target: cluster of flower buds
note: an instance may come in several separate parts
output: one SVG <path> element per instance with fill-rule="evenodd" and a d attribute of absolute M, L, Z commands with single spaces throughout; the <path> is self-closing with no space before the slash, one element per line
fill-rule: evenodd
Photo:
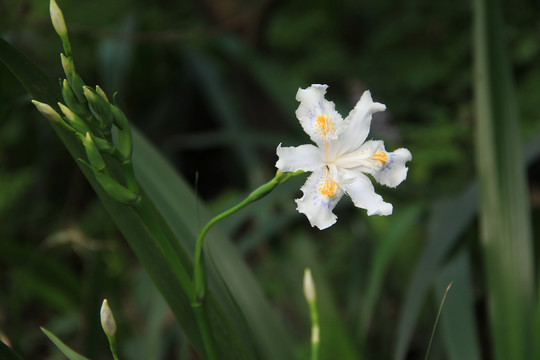
<path fill-rule="evenodd" d="M 62 13 L 55 0 L 51 0 L 50 5 L 51 18 L 55 29 L 62 41 L 64 52 L 60 57 L 66 78 L 60 81 L 64 103 L 57 104 L 62 116 L 51 106 L 37 101 L 32 101 L 39 111 L 50 120 L 68 130 L 81 141 L 86 153 L 86 159 L 78 159 L 82 164 L 91 170 L 97 181 L 112 198 L 124 204 L 135 205 L 140 201 L 137 184 L 134 177 L 131 159 L 132 155 L 132 136 L 129 123 L 125 115 L 117 105 L 114 96 L 111 103 L 103 90 L 98 86 L 92 88 L 85 85 L 80 75 L 76 72 L 66 27 Z M 110 168 L 111 162 L 117 162 L 122 169 L 123 174 L 113 174 Z"/>

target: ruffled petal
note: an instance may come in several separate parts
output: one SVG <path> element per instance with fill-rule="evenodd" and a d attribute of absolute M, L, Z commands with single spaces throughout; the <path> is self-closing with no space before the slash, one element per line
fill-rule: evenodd
<path fill-rule="evenodd" d="M 340 149 L 340 154 L 351 152 L 359 148 L 365 140 L 369 133 L 372 116 L 373 113 L 384 111 L 386 107 L 384 104 L 373 102 L 370 91 L 365 91 L 356 105 L 344 121 L 342 126 L 347 129 L 341 133 L 338 141 Z"/>
<path fill-rule="evenodd" d="M 380 183 L 389 187 L 395 187 L 405 180 L 407 176 L 408 169 L 404 164 L 412 159 L 410 151 L 404 148 L 400 148 L 393 152 L 387 153 L 388 159 L 385 165 L 378 171 L 372 174 L 376 181 Z"/>
<path fill-rule="evenodd" d="M 305 132 L 309 135 L 312 141 L 319 145 L 337 139 L 337 137 L 342 130 L 342 126 L 343 120 L 341 116 L 335 109 L 334 103 L 324 98 L 328 85 L 315 84 L 305 89 L 299 89 L 295 99 L 301 103 L 296 111 L 296 115 Z"/>
<path fill-rule="evenodd" d="M 319 148 L 314 145 L 308 144 L 295 147 L 283 147 L 279 144 L 276 151 L 279 158 L 276 163 L 276 167 L 283 172 L 295 172 L 300 170 L 305 171 L 314 171 L 324 166 L 324 155 Z"/>
<path fill-rule="evenodd" d="M 391 204 L 385 202 L 381 196 L 375 193 L 373 186 L 369 178 L 358 171 L 358 175 L 355 182 L 341 185 L 346 193 L 350 196 L 355 206 L 361 208 L 366 209 L 369 216 L 374 215 L 388 215 L 392 214 L 393 208 Z"/>
<path fill-rule="evenodd" d="M 314 172 L 310 175 L 301 189 L 303 193 L 303 197 L 296 200 L 298 211 L 306 215 L 311 225 L 317 227 L 322 230 L 328 228 L 336 222 L 337 217 L 332 211 L 343 195 L 343 191 L 331 177 L 331 172 L 327 169 L 323 169 Z"/>

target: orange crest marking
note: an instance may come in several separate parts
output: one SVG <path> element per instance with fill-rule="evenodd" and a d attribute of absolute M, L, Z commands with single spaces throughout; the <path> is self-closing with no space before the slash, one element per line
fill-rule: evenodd
<path fill-rule="evenodd" d="M 331 178 L 328 168 L 326 174 L 319 185 L 318 189 L 320 193 L 324 196 L 332 198 L 333 197 L 338 193 L 338 184 Z"/>
<path fill-rule="evenodd" d="M 319 115 L 315 121 L 315 128 L 319 134 L 323 137 L 334 134 L 335 130 L 335 126 L 333 121 L 331 117 L 327 115 L 323 114 Z"/>
<path fill-rule="evenodd" d="M 372 160 L 377 161 L 381 163 L 381 166 L 383 166 L 387 163 L 388 159 L 388 155 L 386 152 L 379 149 L 371 158 Z"/>

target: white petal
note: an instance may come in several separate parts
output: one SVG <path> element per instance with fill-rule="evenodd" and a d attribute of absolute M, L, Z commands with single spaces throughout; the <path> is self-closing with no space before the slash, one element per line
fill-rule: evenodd
<path fill-rule="evenodd" d="M 361 170 L 366 173 L 371 173 L 377 170 L 385 164 L 378 160 L 378 153 L 382 152 L 386 153 L 384 149 L 384 145 L 383 141 L 378 141 L 370 140 L 363 143 L 357 150 L 342 154 L 333 162 L 337 167 L 345 169 L 352 169 L 356 168 Z"/>
<path fill-rule="evenodd" d="M 388 160 L 384 166 L 377 172 L 373 173 L 373 177 L 381 184 L 391 187 L 395 187 L 405 180 L 407 176 L 408 169 L 405 165 L 406 162 L 411 160 L 412 156 L 408 149 L 400 148 L 393 152 L 388 154 Z"/>
<path fill-rule="evenodd" d="M 381 196 L 375 193 L 372 183 L 367 176 L 359 172 L 355 182 L 348 184 L 343 184 L 342 186 L 345 191 L 351 198 L 355 206 L 361 208 L 366 209 L 368 215 L 389 215 L 392 213 L 393 209 L 392 205 L 385 202 Z"/>
<path fill-rule="evenodd" d="M 296 115 L 305 132 L 309 135 L 312 141 L 320 145 L 324 142 L 336 139 L 339 134 L 342 130 L 342 126 L 343 120 L 340 114 L 335 110 L 334 102 L 328 101 L 324 98 L 328 85 L 323 85 L 315 84 L 305 89 L 299 89 L 295 99 L 301 103 L 296 111 Z"/>
<path fill-rule="evenodd" d="M 294 172 L 299 170 L 308 171 L 313 171 L 319 169 L 324 166 L 324 155 L 319 148 L 314 145 L 308 144 L 295 147 L 283 147 L 279 144 L 276 151 L 279 158 L 276 163 L 276 167 L 283 172 Z"/>
<path fill-rule="evenodd" d="M 337 219 L 337 217 L 332 211 L 343 195 L 343 190 L 336 186 L 333 196 L 328 196 L 320 192 L 324 187 L 328 174 L 326 169 L 323 170 L 319 170 L 310 175 L 301 189 L 303 193 L 303 197 L 296 200 L 298 211 L 306 215 L 312 226 L 315 226 L 322 230 L 329 227 L 335 223 Z"/>
<path fill-rule="evenodd" d="M 369 91 L 365 91 L 356 105 L 344 121 L 345 130 L 340 134 L 339 139 L 340 153 L 345 153 L 353 151 L 359 148 L 366 139 L 370 129 L 372 114 L 378 112 L 383 111 L 387 108 L 384 104 L 373 102 L 371 95 Z"/>

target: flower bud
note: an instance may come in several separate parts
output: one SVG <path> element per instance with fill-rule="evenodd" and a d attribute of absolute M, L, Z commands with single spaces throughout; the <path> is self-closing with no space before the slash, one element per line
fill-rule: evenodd
<path fill-rule="evenodd" d="M 94 135 L 90 135 L 92 136 L 92 140 L 100 152 L 104 152 L 110 154 L 114 152 L 115 148 L 113 144 L 111 144 L 108 140 L 98 137 Z"/>
<path fill-rule="evenodd" d="M 57 4 L 55 0 L 51 0 L 49 8 L 52 23 L 55 30 L 61 39 L 62 41 L 64 50 L 68 56 L 71 56 L 71 45 L 70 45 L 65 22 L 62 11 Z"/>
<path fill-rule="evenodd" d="M 111 104 L 110 108 L 113 115 L 113 119 L 114 123 L 118 128 L 118 149 L 122 156 L 126 159 L 130 159 L 132 154 L 133 145 L 132 144 L 132 138 L 131 129 L 128 121 L 125 115 L 119 107 Z"/>
<path fill-rule="evenodd" d="M 104 99 L 99 95 L 94 92 L 89 86 L 83 86 L 84 95 L 88 102 L 91 112 L 100 123 L 101 127 L 101 130 L 108 130 L 112 127 L 113 121 L 113 117 L 112 113 L 110 109 L 110 104 Z"/>
<path fill-rule="evenodd" d="M 118 106 L 114 105 L 111 104 L 110 108 L 113 116 L 113 119 L 114 123 L 118 128 L 123 130 L 126 126 L 130 126 L 129 125 L 127 118 L 123 112 Z"/>
<path fill-rule="evenodd" d="M 315 287 L 311 273 L 310 269 L 306 268 L 304 273 L 303 284 L 303 288 L 305 297 L 308 303 L 314 303 L 316 299 Z"/>
<path fill-rule="evenodd" d="M 89 132 L 87 132 L 85 136 L 78 134 L 82 142 L 86 152 L 88 160 L 92 167 L 98 172 L 104 170 L 106 165 L 102 157 Z"/>
<path fill-rule="evenodd" d="M 104 91 L 97 85 L 96 86 L 96 92 L 104 101 L 108 103 L 109 101 Z"/>
<path fill-rule="evenodd" d="M 116 325 L 114 317 L 106 299 L 104 299 L 101 307 L 100 316 L 102 327 L 107 337 L 114 337 L 116 332 Z"/>
<path fill-rule="evenodd" d="M 72 110 L 61 103 L 58 103 L 59 106 L 61 110 L 64 114 L 65 118 L 69 125 L 79 133 L 82 134 L 86 134 L 90 132 L 89 128 L 83 120 L 72 111 Z"/>
<path fill-rule="evenodd" d="M 62 37 L 67 35 L 67 32 L 66 23 L 64 20 L 64 15 L 58 6 L 58 5 L 55 0 L 51 0 L 50 4 L 49 5 L 49 11 L 51 14 L 51 20 L 53 24 L 54 29 L 58 35 L 58 36 Z"/>
<path fill-rule="evenodd" d="M 55 0 L 51 0 L 50 3 L 50 14 L 53 26 L 55 30 L 59 36 L 63 36 L 67 35 L 67 30 L 64 19 L 63 14 L 61 10 L 57 4 Z"/>
<path fill-rule="evenodd" d="M 76 73 L 75 68 L 72 57 L 67 57 L 63 54 L 60 54 L 61 58 L 61 62 L 69 84 L 79 103 L 84 104 L 86 103 L 86 99 L 84 95 L 83 89 L 84 83 L 81 77 Z"/>
<path fill-rule="evenodd" d="M 62 95 L 65 102 L 67 106 L 71 109 L 77 114 L 82 117 L 90 116 L 90 113 L 86 105 L 86 101 L 84 104 L 79 103 L 79 102 L 72 89 L 69 84 L 68 80 L 65 78 L 61 84 L 62 88 Z"/>
<path fill-rule="evenodd" d="M 107 174 L 103 172 L 93 171 L 96 179 L 106 192 L 114 199 L 119 202 L 123 204 L 132 206 L 137 204 L 140 200 L 140 196 L 118 183 L 117 181 Z"/>
<path fill-rule="evenodd" d="M 62 11 L 61 10 L 57 4 L 55 0 L 51 0 L 50 3 L 49 9 L 52 23 L 55 30 L 60 37 L 66 36 L 67 34 L 67 30 L 65 22 Z"/>
<path fill-rule="evenodd" d="M 63 123 L 63 121 L 61 117 L 50 105 L 34 100 L 32 100 L 32 102 L 36 107 L 48 120 L 59 123 Z"/>

